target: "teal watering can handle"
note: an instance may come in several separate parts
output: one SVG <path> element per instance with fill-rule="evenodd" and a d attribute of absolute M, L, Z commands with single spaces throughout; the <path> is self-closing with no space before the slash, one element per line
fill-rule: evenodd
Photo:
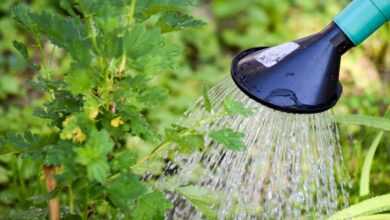
<path fill-rule="evenodd" d="M 353 0 L 340 14 L 335 17 L 334 21 L 344 32 L 355 45 L 359 45 L 361 43 L 383 25 L 390 20 L 390 0 Z"/>

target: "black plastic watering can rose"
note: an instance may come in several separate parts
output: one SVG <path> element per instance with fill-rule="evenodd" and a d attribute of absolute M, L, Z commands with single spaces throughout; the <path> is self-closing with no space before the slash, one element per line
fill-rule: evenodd
<path fill-rule="evenodd" d="M 232 76 L 235 83 L 246 95 L 262 104 L 277 110 L 292 113 L 318 113 L 332 108 L 338 101 L 342 93 L 342 87 L 339 81 L 339 76 L 341 57 L 345 52 L 361 43 L 390 19 L 390 0 L 354 0 L 322 31 L 313 35 L 291 42 L 268 48 L 253 48 L 240 53 L 232 62 Z"/>

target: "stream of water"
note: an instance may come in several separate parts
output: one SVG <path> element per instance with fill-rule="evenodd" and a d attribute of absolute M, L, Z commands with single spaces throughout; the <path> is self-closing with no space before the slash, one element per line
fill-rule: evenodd
<path fill-rule="evenodd" d="M 339 143 L 338 131 L 330 112 L 306 115 L 284 113 L 267 108 L 250 99 L 238 89 L 230 79 L 226 79 L 209 92 L 210 99 L 214 107 L 213 111 L 218 112 L 223 106 L 223 102 L 227 96 L 241 102 L 247 107 L 254 108 L 255 112 L 251 117 L 233 116 L 226 116 L 214 123 L 204 126 L 204 130 L 223 128 L 227 127 L 245 134 L 244 141 L 247 147 L 244 151 L 231 151 L 211 140 L 206 139 L 207 148 L 202 152 L 197 152 L 190 155 L 177 155 L 171 165 L 176 167 L 175 184 L 182 186 L 195 186 L 218 195 L 216 200 L 204 205 L 215 212 L 206 216 L 195 207 L 179 193 L 169 193 L 169 197 L 175 206 L 167 216 L 167 219 L 195 220 L 200 219 L 216 219 L 220 220 L 231 219 L 237 220 L 260 219 L 322 219 L 334 212 L 339 208 L 347 205 L 348 198 L 346 181 L 348 176 L 345 171 Z M 201 98 L 186 116 L 186 123 L 190 124 L 206 117 L 210 113 L 205 110 L 203 100 Z"/>

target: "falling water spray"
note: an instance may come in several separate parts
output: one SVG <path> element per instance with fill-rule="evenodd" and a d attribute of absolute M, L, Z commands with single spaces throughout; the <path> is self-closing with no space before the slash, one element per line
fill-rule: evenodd
<path fill-rule="evenodd" d="M 235 131 L 245 134 L 244 141 L 246 149 L 242 151 L 231 151 L 206 136 L 206 148 L 202 151 L 187 155 L 177 153 L 166 169 L 175 169 L 174 175 L 162 177 L 159 183 L 161 188 L 166 188 L 174 207 L 167 215 L 167 219 L 233 219 L 237 220 L 258 219 L 324 219 L 339 208 L 347 205 L 347 175 L 343 166 L 342 155 L 338 140 L 338 131 L 331 114 L 328 110 L 336 104 L 342 93 L 342 87 L 339 81 L 340 60 L 343 54 L 361 43 L 390 19 L 390 0 L 355 0 L 336 17 L 333 22 L 322 31 L 305 38 L 270 48 L 253 48 L 240 53 L 232 62 L 232 81 L 228 78 L 209 91 L 210 102 L 213 107 L 211 112 L 207 111 L 205 100 L 201 98 L 187 114 L 184 122 L 189 126 L 213 113 L 221 111 L 224 100 L 228 98 L 236 100 L 254 111 L 250 117 L 226 115 L 201 127 L 205 131 L 227 127 Z M 169 191 L 170 187 L 178 190 Z"/>

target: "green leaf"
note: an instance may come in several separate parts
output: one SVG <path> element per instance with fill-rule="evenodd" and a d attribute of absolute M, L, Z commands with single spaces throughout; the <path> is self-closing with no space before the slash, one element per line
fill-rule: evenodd
<path fill-rule="evenodd" d="M 190 7 L 194 6 L 195 5 L 197 1 L 195 0 L 143 0 L 141 1 L 137 1 L 136 10 L 136 14 L 139 19 L 146 19 L 153 15 L 164 12 L 170 12 L 175 11 L 177 12 L 184 11 Z"/>
<path fill-rule="evenodd" d="M 36 34 L 39 34 L 47 37 L 51 42 L 59 47 L 63 48 L 72 55 L 73 58 L 83 63 L 89 63 L 91 57 L 90 54 L 91 43 L 90 43 L 86 29 L 84 25 L 78 17 L 70 18 L 65 18 L 58 15 L 47 12 L 37 13 L 33 12 L 25 5 L 18 5 L 13 8 L 12 12 L 16 20 L 23 25 L 29 30 Z"/>
<path fill-rule="evenodd" d="M 107 186 L 107 191 L 110 199 L 116 207 L 120 208 L 123 210 L 127 210 L 133 205 L 135 200 L 139 198 L 141 195 L 145 194 L 147 190 L 145 186 L 140 182 L 138 177 L 132 174 L 123 174 Z"/>
<path fill-rule="evenodd" d="M 165 130 L 166 138 L 168 140 L 172 142 L 174 142 L 178 145 L 176 150 L 181 153 L 188 154 L 194 152 L 195 150 L 199 150 L 203 149 L 204 145 L 204 135 L 201 134 L 194 130 L 178 125 L 172 125 L 172 127 Z"/>
<path fill-rule="evenodd" d="M 95 23 L 97 27 L 105 33 L 110 33 L 125 27 L 127 19 L 128 19 L 127 15 L 130 10 L 129 5 L 131 1 L 127 0 L 116 0 L 112 1 L 102 0 L 77 0 L 80 9 L 86 16 L 93 17 Z"/>
<path fill-rule="evenodd" d="M 378 196 L 364 201 L 354 205 L 350 207 L 335 213 L 335 214 L 330 217 L 329 220 L 339 220 L 350 219 L 354 217 L 364 216 L 379 213 L 390 210 L 390 194 L 385 194 L 387 195 Z"/>
<path fill-rule="evenodd" d="M 86 144 L 86 146 L 88 146 L 92 147 L 100 153 L 106 155 L 111 152 L 114 146 L 114 143 L 110 137 L 110 134 L 105 130 L 98 131 L 96 130 L 92 130 L 89 135 L 88 141 Z"/>
<path fill-rule="evenodd" d="M 130 60 L 129 64 L 131 68 L 139 69 L 146 73 L 153 73 L 155 74 L 162 71 L 162 70 L 173 69 L 176 63 L 176 60 L 179 54 L 178 51 L 179 51 L 178 47 L 167 42 L 162 36 L 159 28 L 146 28 L 146 26 L 141 24 L 136 24 L 132 29 L 124 34 L 123 38 L 123 42 L 124 51 Z"/>
<path fill-rule="evenodd" d="M 9 134 L 4 137 L 0 137 L 0 154 L 17 153 L 25 153 L 37 151 L 38 152 L 42 152 L 43 147 L 50 145 L 54 143 L 58 140 L 56 135 L 46 135 L 48 136 L 32 134 L 31 132 L 26 132 L 22 134 Z"/>
<path fill-rule="evenodd" d="M 143 138 L 146 140 L 154 142 L 158 141 L 159 138 L 157 134 L 153 130 L 151 126 L 140 112 L 138 112 L 134 106 L 124 106 L 123 108 L 119 109 L 120 114 L 123 115 L 123 119 L 127 121 L 128 124 L 129 122 L 131 133 L 135 135 Z"/>
<path fill-rule="evenodd" d="M 360 196 L 365 196 L 369 194 L 370 192 L 370 172 L 372 164 L 375 154 L 377 148 L 383 137 L 384 133 L 383 131 L 382 131 L 378 133 L 371 145 L 365 158 L 364 162 L 360 179 Z"/>
<path fill-rule="evenodd" d="M 72 68 L 66 75 L 64 79 L 68 86 L 69 91 L 74 95 L 83 94 L 88 92 L 96 86 L 97 81 L 95 75 L 96 74 L 85 69 L 77 68 Z"/>
<path fill-rule="evenodd" d="M 159 27 L 160 26 L 163 33 L 182 30 L 188 28 L 197 28 L 202 26 L 206 24 L 202 21 L 195 19 L 191 16 L 184 14 L 180 12 L 166 12 L 161 15 L 161 16 L 158 22 Z"/>
<path fill-rule="evenodd" d="M 27 62 L 29 59 L 28 49 L 27 48 L 25 44 L 21 42 L 17 41 L 13 41 L 13 45 L 23 57 Z"/>
<path fill-rule="evenodd" d="M 142 92 L 137 98 L 140 102 L 144 103 L 146 106 L 150 107 L 158 105 L 162 103 L 166 100 L 168 96 L 168 92 L 166 89 L 158 87 L 150 87 Z"/>
<path fill-rule="evenodd" d="M 389 220 L 390 218 L 390 214 L 379 214 L 375 215 L 363 216 L 359 217 L 353 218 L 350 220 Z"/>
<path fill-rule="evenodd" d="M 138 156 L 135 151 L 127 150 L 125 151 L 118 153 L 120 154 L 115 155 L 113 162 L 113 168 L 116 170 L 122 171 L 123 170 L 127 170 L 132 166 L 136 164 L 138 157 Z"/>
<path fill-rule="evenodd" d="M 360 115 L 339 115 L 335 117 L 336 122 L 343 124 L 352 125 L 357 125 L 370 127 L 384 130 L 385 131 L 390 131 L 390 119 L 379 117 Z"/>
<path fill-rule="evenodd" d="M 245 148 L 245 144 L 243 142 L 244 135 L 243 133 L 235 132 L 234 130 L 227 128 L 216 131 L 213 131 L 209 134 L 210 138 L 217 142 L 218 143 L 223 145 L 228 149 L 237 151 L 242 150 Z"/>
<path fill-rule="evenodd" d="M 137 24 L 128 32 L 124 36 L 124 45 L 125 51 L 130 58 L 135 59 L 144 56 L 158 49 L 160 49 L 164 42 L 164 40 L 161 35 L 160 31 L 156 28 L 148 29 L 142 24 Z"/>
<path fill-rule="evenodd" d="M 241 115 L 245 117 L 249 116 L 254 113 L 252 111 L 252 110 L 243 106 L 243 104 L 231 98 L 226 98 L 224 101 L 224 108 L 227 114 L 232 115 Z"/>
<path fill-rule="evenodd" d="M 137 200 L 135 209 L 133 212 L 133 216 L 134 220 L 162 220 L 164 219 L 164 215 L 166 210 L 172 207 L 172 206 L 167 199 L 166 199 L 164 194 L 160 192 L 153 192 L 145 195 L 144 195 Z"/>
<path fill-rule="evenodd" d="M 114 144 L 110 137 L 108 132 L 105 130 L 98 131 L 94 129 L 90 132 L 87 143 L 86 143 L 85 147 L 79 148 L 76 149 L 77 156 L 76 161 L 82 165 L 86 166 L 87 170 L 88 178 L 91 180 L 95 180 L 101 183 L 105 181 L 108 176 L 110 171 L 110 167 L 108 163 L 107 158 L 108 154 L 113 150 Z"/>
<path fill-rule="evenodd" d="M 181 187 L 176 190 L 179 193 L 183 196 L 189 201 L 190 201 L 192 205 L 209 219 L 217 219 L 217 215 L 216 210 L 212 207 L 214 207 L 219 204 L 218 203 L 218 197 L 215 192 L 212 192 L 204 188 L 199 187 L 195 186 L 188 186 L 184 187 Z"/>

